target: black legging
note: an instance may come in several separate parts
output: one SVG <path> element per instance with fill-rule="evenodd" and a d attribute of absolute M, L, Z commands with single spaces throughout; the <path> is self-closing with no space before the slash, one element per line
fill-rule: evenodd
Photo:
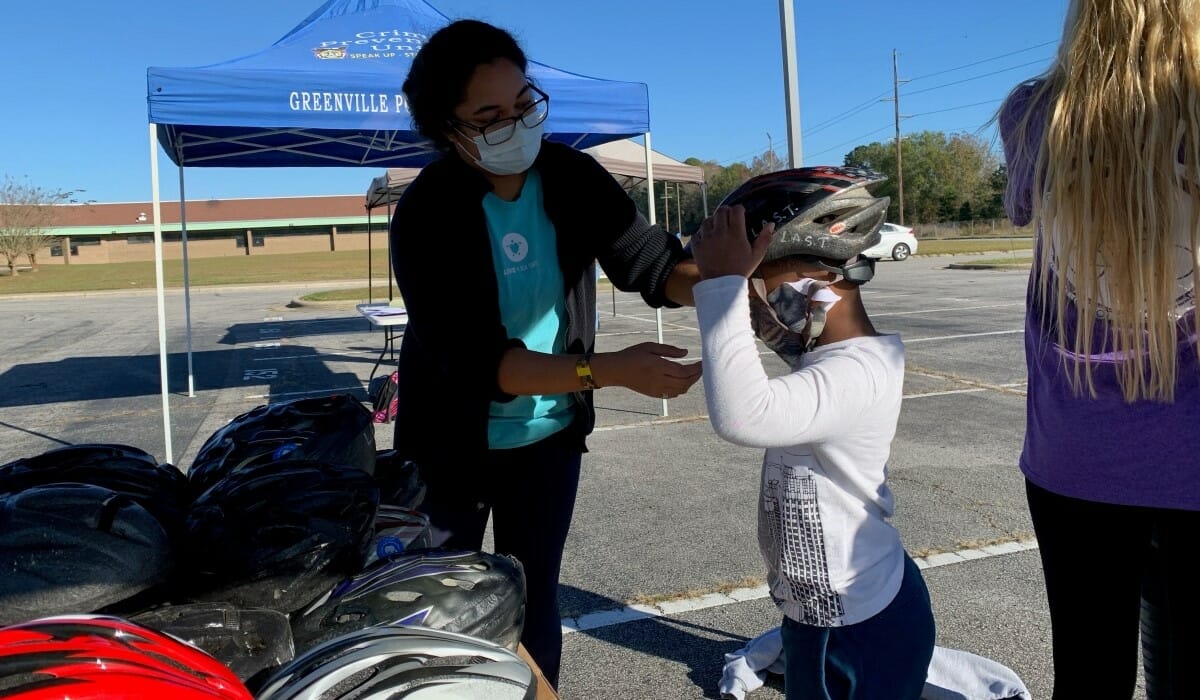
<path fill-rule="evenodd" d="M 1055 494 L 1026 481 L 1027 498 L 1039 545 L 1051 617 L 1055 700 L 1130 700 L 1136 683 L 1142 587 L 1148 573 L 1162 596 L 1160 614 L 1142 621 L 1157 648 L 1156 673 L 1147 675 L 1149 700 L 1192 698 L 1197 689 L 1193 679 L 1200 646 L 1200 610 L 1196 571 L 1200 548 L 1200 512 L 1115 505 L 1077 499 Z"/>
<path fill-rule="evenodd" d="M 434 546 L 475 551 L 481 550 L 489 513 L 493 515 L 493 531 L 496 553 L 513 555 L 522 563 L 526 580 L 527 601 L 521 642 L 552 685 L 557 687 L 562 644 L 561 623 L 558 607 L 558 582 L 563 550 L 571 521 L 579 479 L 581 455 L 574 443 L 560 434 L 521 448 L 489 451 L 484 464 L 465 465 L 451 461 L 440 465 L 422 464 L 421 472 L 428 491 L 419 509 L 430 517 Z"/>

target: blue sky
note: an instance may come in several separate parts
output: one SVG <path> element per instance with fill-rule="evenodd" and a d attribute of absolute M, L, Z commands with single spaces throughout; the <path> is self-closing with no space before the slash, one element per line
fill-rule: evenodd
<path fill-rule="evenodd" d="M 146 103 L 146 68 L 208 65 L 252 53 L 270 45 L 322 4 L 321 0 L 206 0 L 199 2 L 61 0 L 55 3 L 5 3 L 1 26 L 9 62 L 3 76 L 5 103 L 0 112 L 0 173 L 52 190 L 82 190 L 81 199 L 107 202 L 148 200 L 151 194 Z M 647 84 L 653 148 L 681 160 L 693 156 L 726 164 L 751 159 L 772 145 L 781 159 L 788 155 L 778 0 L 510 0 L 430 0 L 433 6 L 453 19 L 473 16 L 512 30 L 532 60 L 584 75 Z M 1008 2 L 925 0 L 821 3 L 795 0 L 803 164 L 837 163 L 856 145 L 893 138 L 892 85 L 892 53 L 899 55 L 901 133 L 928 130 L 975 133 L 990 141 L 995 134 L 985 126 L 1012 85 L 1045 69 L 1057 45 L 1067 0 L 1012 0 Z M 249 169 L 189 168 L 185 174 L 188 199 L 363 193 L 380 168 Z M 163 156 L 159 162 L 163 199 L 178 198 L 178 169 Z"/>

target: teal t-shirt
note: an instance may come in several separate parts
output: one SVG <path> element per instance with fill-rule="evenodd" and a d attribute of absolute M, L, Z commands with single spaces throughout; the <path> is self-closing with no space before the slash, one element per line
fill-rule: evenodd
<path fill-rule="evenodd" d="M 501 318 L 510 337 L 521 339 L 528 350 L 552 354 L 561 353 L 565 348 L 566 316 L 563 278 L 558 262 L 555 229 L 544 210 L 542 186 L 538 172 L 530 170 L 518 199 L 510 202 L 488 193 L 483 201 L 498 283 Z M 571 394 L 518 396 L 510 402 L 490 404 L 489 447 L 495 449 L 515 448 L 536 442 L 564 428 L 573 418 Z"/>

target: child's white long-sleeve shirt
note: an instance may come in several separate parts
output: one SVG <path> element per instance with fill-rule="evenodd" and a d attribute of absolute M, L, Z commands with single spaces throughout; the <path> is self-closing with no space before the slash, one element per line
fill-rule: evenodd
<path fill-rule="evenodd" d="M 704 383 L 710 420 L 718 435 L 735 444 L 767 448 L 762 466 L 758 537 L 772 595 L 784 614 L 801 623 L 829 627 L 860 623 L 886 608 L 899 590 L 903 576 L 904 552 L 899 535 L 890 522 L 895 503 L 886 482 L 887 464 L 901 406 L 904 371 L 904 346 L 896 334 L 855 338 L 818 347 L 805 354 L 800 368 L 780 377 L 767 377 L 750 323 L 747 280 L 735 275 L 704 280 L 693 288 L 703 347 Z"/>

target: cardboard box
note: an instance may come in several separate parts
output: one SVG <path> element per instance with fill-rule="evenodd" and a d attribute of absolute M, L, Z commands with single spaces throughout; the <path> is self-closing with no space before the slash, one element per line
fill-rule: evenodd
<path fill-rule="evenodd" d="M 528 663 L 532 669 L 537 680 L 537 690 L 535 696 L 535 700 L 560 700 L 558 695 L 545 678 L 540 669 L 534 661 L 529 655 L 523 645 L 519 644 L 517 651 L 518 655 Z"/>

